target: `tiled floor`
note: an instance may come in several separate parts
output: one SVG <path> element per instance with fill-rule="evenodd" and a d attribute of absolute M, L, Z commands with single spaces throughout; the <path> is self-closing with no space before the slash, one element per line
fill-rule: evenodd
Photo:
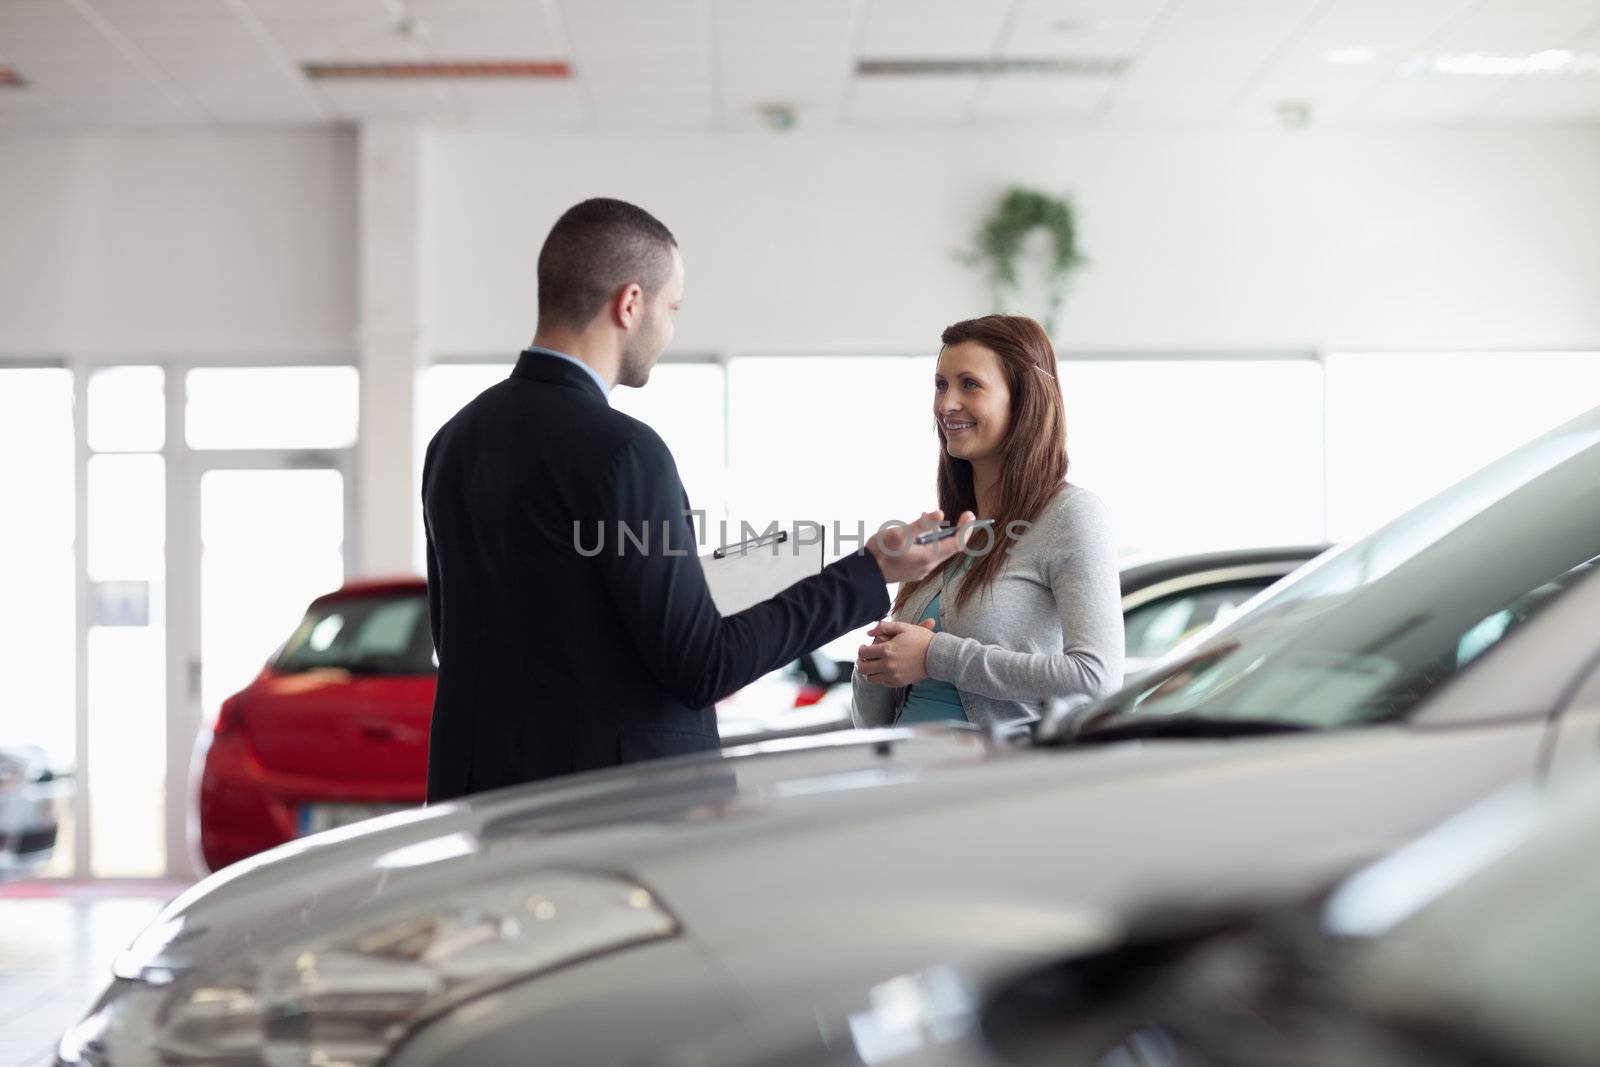
<path fill-rule="evenodd" d="M 39 1067 L 50 1063 L 56 1039 L 80 1014 L 107 979 L 111 960 L 182 886 L 169 883 L 88 883 L 20 882 L 0 885 L 0 1067 Z"/>

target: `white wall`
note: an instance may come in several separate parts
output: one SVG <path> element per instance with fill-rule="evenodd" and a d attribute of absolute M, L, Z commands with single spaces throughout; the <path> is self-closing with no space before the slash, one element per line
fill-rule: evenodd
<path fill-rule="evenodd" d="M 38 356 L 354 356 L 357 314 L 355 140 L 348 131 L 276 130 L 242 133 L 159 131 L 0 136 L 0 354 Z"/>
<path fill-rule="evenodd" d="M 678 325 L 678 350 L 916 347 L 932 344 L 944 324 L 989 309 L 979 277 L 952 257 L 1010 182 L 1073 194 L 1091 266 L 1076 279 L 1057 339 L 1061 349 L 1592 348 L 1600 343 L 1599 128 L 1479 128 L 1376 131 L 999 131 L 698 135 L 539 135 L 477 131 L 437 132 L 432 138 L 426 200 L 431 234 L 424 284 L 431 295 L 430 337 L 436 353 L 509 355 L 531 335 L 535 319 L 534 265 L 540 241 L 560 211 L 585 196 L 613 194 L 645 205 L 677 232 L 688 264 L 687 301 Z"/>
<path fill-rule="evenodd" d="M 1015 181 L 1074 194 L 1091 266 L 1076 279 L 1057 340 L 1063 349 L 1592 348 L 1600 343 L 1599 128 L 1480 128 L 1387 131 L 955 131 L 797 134 L 557 135 L 478 130 L 433 132 L 422 187 L 428 346 L 437 353 L 510 355 L 533 331 L 535 260 L 542 237 L 560 210 L 589 194 L 623 195 L 653 210 L 679 234 L 688 262 L 688 301 L 680 321 L 678 350 L 924 347 L 949 320 L 988 309 L 978 275 L 952 258 L 1006 185 Z M 346 130 L 108 132 L 0 137 L 0 354 L 355 356 L 358 316 L 356 139 Z"/>

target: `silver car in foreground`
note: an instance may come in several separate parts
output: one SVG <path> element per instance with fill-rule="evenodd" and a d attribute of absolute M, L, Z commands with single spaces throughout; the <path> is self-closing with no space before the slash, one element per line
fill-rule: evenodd
<path fill-rule="evenodd" d="M 887 1060 L 963 1021 L 953 1006 L 1018 970 L 1115 943 L 1126 917 L 1162 901 L 1237 902 L 1325 885 L 1500 787 L 1595 761 L 1600 723 L 1600 410 L 1542 437 L 1353 546 L 1326 555 L 1179 647 L 1114 698 L 1016 743 L 957 729 L 886 730 L 780 742 L 578 776 L 378 819 L 293 843 L 215 874 L 172 902 L 115 963 L 115 978 L 58 1048 L 62 1063 L 132 1067 L 149 1064 L 653 1064 Z"/>
<path fill-rule="evenodd" d="M 1353 876 L 1324 897 L 1245 913 L 1197 913 L 1182 907 L 1146 918 L 1144 931 L 1108 952 L 1070 958 L 1002 983 L 971 1009 L 978 1023 L 961 1035 L 898 1059 L 906 1067 L 960 1062 L 970 1067 L 1375 1067 L 1592 1067 L 1600 1057 L 1600 961 L 1592 944 L 1600 921 L 1600 861 L 1592 845 L 1600 834 L 1600 782 L 1590 778 L 1569 788 L 1508 787 Z"/>

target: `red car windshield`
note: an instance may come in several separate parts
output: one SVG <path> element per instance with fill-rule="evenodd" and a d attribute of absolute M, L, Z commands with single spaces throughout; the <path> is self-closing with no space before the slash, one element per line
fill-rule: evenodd
<path fill-rule="evenodd" d="M 420 594 L 393 594 L 339 598 L 315 603 L 271 665 L 279 673 L 299 673 L 315 669 L 336 668 L 364 674 L 413 675 L 435 673 L 436 669 L 424 595 Z"/>

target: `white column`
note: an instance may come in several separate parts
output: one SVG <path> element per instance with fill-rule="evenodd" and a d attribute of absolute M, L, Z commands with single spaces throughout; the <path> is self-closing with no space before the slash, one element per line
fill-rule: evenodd
<path fill-rule="evenodd" d="M 423 354 L 426 321 L 421 274 L 425 240 L 422 200 L 424 132 L 411 125 L 380 123 L 362 125 L 359 135 L 359 284 L 360 434 L 357 481 L 359 523 L 357 569 L 363 576 L 413 572 L 414 507 L 412 502 L 413 416 L 416 374 Z"/>

